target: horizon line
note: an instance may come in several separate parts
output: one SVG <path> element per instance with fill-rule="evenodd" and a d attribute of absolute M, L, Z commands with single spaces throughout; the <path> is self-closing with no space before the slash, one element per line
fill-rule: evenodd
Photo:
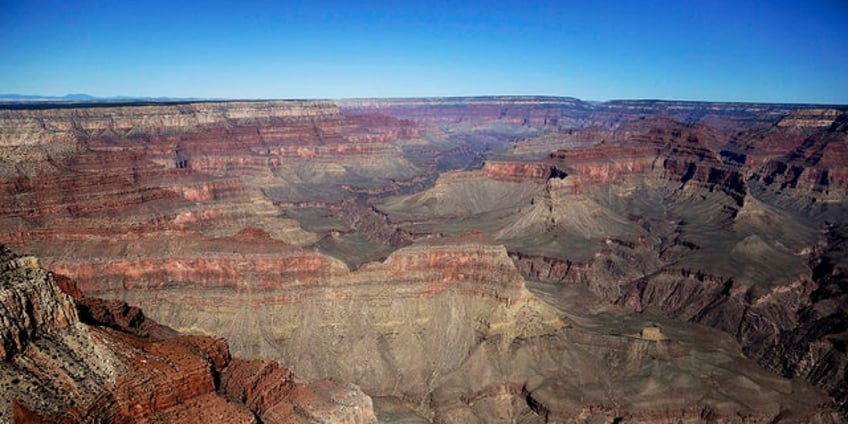
<path fill-rule="evenodd" d="M 605 100 L 584 99 L 572 96 L 539 94 L 492 94 L 474 95 L 420 96 L 352 97 L 326 98 L 303 98 L 247 97 L 243 98 L 231 97 L 181 97 L 159 96 L 97 96 L 81 93 L 71 93 L 59 96 L 10 93 L 0 93 L 0 104 L 20 104 L 91 105 L 105 103 L 109 104 L 160 103 L 226 102 L 300 101 L 320 101 L 341 102 L 364 101 L 443 100 L 475 100 L 496 99 L 511 100 L 528 99 L 575 101 L 597 104 L 619 102 L 649 102 L 723 104 L 761 104 L 847 107 L 848 103 L 833 103 L 773 101 L 713 100 L 637 97 L 613 98 Z"/>

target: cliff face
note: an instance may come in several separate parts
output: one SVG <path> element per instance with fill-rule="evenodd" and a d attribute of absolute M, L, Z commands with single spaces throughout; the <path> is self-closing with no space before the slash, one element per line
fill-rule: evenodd
<path fill-rule="evenodd" d="M 813 128 L 818 129 L 831 127 L 837 122 L 844 113 L 836 109 L 806 109 L 794 111 L 790 114 L 781 118 L 775 125 L 780 128 L 793 128 L 791 129 Z M 842 121 L 844 121 L 844 117 L 841 117 Z"/>
<path fill-rule="evenodd" d="M 38 267 L 32 257 L 16 257 L 4 248 L 2 280 L 6 299 L 16 299 L 26 313 L 22 314 L 8 307 L 3 311 L 2 318 L 5 331 L 27 328 L 25 344 L 19 334 L 0 366 L 3 370 L 2 418 L 5 423 L 27 417 L 23 422 L 92 422 L 99 420 L 126 422 L 174 406 L 198 395 L 215 392 L 209 363 L 192 349 L 191 340 L 174 339 L 166 341 L 147 342 L 112 331 L 89 327 L 79 321 L 73 300 L 59 290 L 50 273 Z M 236 411 L 233 405 L 225 405 L 228 412 Z"/>
<path fill-rule="evenodd" d="M 718 129 L 734 131 L 745 129 L 768 127 L 784 116 L 794 111 L 800 106 L 817 112 L 809 112 L 810 116 L 819 115 L 820 107 L 805 105 L 782 105 L 778 104 L 698 102 L 643 100 L 617 100 L 605 102 L 588 102 L 573 98 L 536 96 L 493 96 L 489 97 L 420 98 L 414 99 L 358 99 L 336 101 L 343 113 L 376 113 L 443 126 L 453 126 L 459 124 L 476 125 L 484 127 L 494 124 L 559 128 L 612 128 L 647 117 L 666 116 L 682 122 L 706 124 Z"/>
<path fill-rule="evenodd" d="M 338 205 L 343 198 L 372 190 L 396 190 L 419 183 L 426 172 L 405 158 L 399 140 L 415 139 L 419 130 L 415 124 L 391 118 L 366 115 L 342 116 L 335 105 L 323 102 L 213 102 L 176 105 L 78 108 L 34 110 L 4 110 L 0 120 L 4 155 L 0 163 L 0 191 L 6 201 L 0 203 L 0 241 L 40 255 L 52 268 L 77 275 L 83 291 L 89 290 L 88 277 L 115 275 L 121 285 L 122 268 L 160 274 L 156 284 L 184 279 L 186 270 L 208 266 L 201 258 L 172 255 L 178 251 L 211 250 L 200 246 L 216 246 L 220 269 L 210 271 L 210 285 L 231 284 L 233 275 L 251 272 L 273 283 L 263 269 L 304 267 L 294 278 L 310 279 L 303 273 L 329 271 L 335 264 L 325 258 L 311 258 L 309 253 L 291 254 L 289 263 L 272 255 L 256 258 L 258 269 L 233 251 L 250 237 L 249 230 L 268 236 L 253 240 L 266 249 L 297 251 L 291 246 L 309 246 L 324 235 L 304 229 L 298 221 L 281 217 L 293 205 Z M 115 263 L 109 270 L 97 265 L 96 257 L 125 257 L 125 265 Z"/>
<path fill-rule="evenodd" d="M 0 253 L 0 270 L 3 274 L 0 301 L 2 308 L 3 325 L 0 329 L 0 359 L 9 360 L 12 356 L 25 350 L 28 344 L 42 333 L 66 328 L 77 322 L 77 314 L 69 297 L 58 290 L 56 286 L 50 283 L 45 271 L 39 268 L 38 261 L 34 256 L 16 257 L 4 248 Z"/>
<path fill-rule="evenodd" d="M 254 128 L 254 132 L 236 130 L 236 138 L 257 140 L 256 125 L 264 125 L 285 120 L 304 122 L 316 119 L 332 119 L 339 116 L 337 108 L 332 104 L 316 102 L 267 102 L 221 103 L 210 102 L 174 105 L 76 108 L 49 109 L 45 110 L 8 109 L 0 112 L 0 145 L 8 152 L 15 152 L 4 159 L 0 174 L 8 178 L 20 173 L 29 176 L 62 170 L 64 159 L 92 150 L 154 155 L 176 167 L 192 152 L 176 151 L 176 146 L 187 133 L 203 138 L 226 132 L 226 128 Z M 148 141 L 142 145 L 134 141 Z"/>
<path fill-rule="evenodd" d="M 370 264 L 355 272 L 344 272 L 305 286 L 297 280 L 280 279 L 277 286 L 257 286 L 244 280 L 239 288 L 224 288 L 195 291 L 184 286 L 156 287 L 124 292 L 122 296 L 157 319 L 168 323 L 176 329 L 222 335 L 228 338 L 237 355 L 252 358 L 272 355 L 294 365 L 299 375 L 309 379 L 334 377 L 359 384 L 370 394 L 425 398 L 430 391 L 428 376 L 434 373 L 444 374 L 460 365 L 481 338 L 501 337 L 507 343 L 516 338 L 541 336 L 564 325 L 551 309 L 531 296 L 502 247 L 478 241 L 454 242 L 417 244 L 397 251 L 382 263 Z"/>
<path fill-rule="evenodd" d="M 244 361 L 236 359 L 231 362 L 221 375 L 221 391 L 227 398 L 237 400 L 247 405 L 264 423 L 376 423 L 371 399 L 364 395 L 355 385 L 323 380 L 306 385 L 295 382 L 291 371 L 279 366 L 276 362 L 267 360 Z"/>
<path fill-rule="evenodd" d="M 127 304 L 111 306 L 111 314 L 102 314 L 101 300 L 82 297 L 85 324 L 78 319 L 75 301 L 59 290 L 50 273 L 39 267 L 34 257 L 17 257 L 4 247 L 0 259 L 5 308 L 1 312 L 5 356 L 0 364 L 2 393 L 0 397 L 0 422 L 43 422 L 66 423 L 89 422 L 196 422 L 200 420 L 255 423 L 257 415 L 266 423 L 313 422 L 343 422 L 376 423 L 370 399 L 355 386 L 324 382 L 307 386 L 293 381 L 292 373 L 267 359 L 263 364 L 288 376 L 283 382 L 289 390 L 279 396 L 266 399 L 262 405 L 231 393 L 234 386 L 246 387 L 257 384 L 255 376 L 239 374 L 244 361 L 231 360 L 227 341 L 216 338 L 168 334 L 166 339 L 135 335 L 143 327 L 150 328 L 156 325 L 134 311 L 135 321 L 125 321 Z M 285 409 L 287 414 L 267 415 L 268 408 Z M 309 396 L 323 398 L 323 404 L 316 405 Z M 13 305 L 23 307 L 23 311 L 9 307 Z"/>
<path fill-rule="evenodd" d="M 560 169 L 555 166 L 550 166 L 544 163 L 511 162 L 497 161 L 489 161 L 484 164 L 483 169 L 487 177 L 502 180 L 514 180 L 518 181 L 532 179 L 566 178 L 567 174 L 564 170 Z"/>
<path fill-rule="evenodd" d="M 527 290 L 501 248 L 479 245 L 479 241 L 463 249 L 445 251 L 442 242 L 426 247 L 413 247 L 388 260 L 384 267 L 436 274 L 425 278 L 438 285 L 456 285 L 485 298 L 491 296 L 476 278 L 494 279 L 494 291 L 502 295 L 505 309 L 464 322 L 448 321 L 418 309 L 419 319 L 404 319 L 388 312 L 388 321 L 376 322 L 384 355 L 392 355 L 400 366 L 414 367 L 418 360 L 444 361 L 453 343 L 462 343 L 460 326 L 476 322 L 479 334 L 458 363 L 426 371 L 427 380 L 420 383 L 430 388 L 421 412 L 439 422 L 516 420 L 522 422 L 615 419 L 661 422 L 705 416 L 742 417 L 742 422 L 765 422 L 780 416 L 786 422 L 834 422 L 823 396 L 805 385 L 768 375 L 745 360 L 728 337 L 714 334 L 706 338 L 689 328 L 669 323 L 659 327 L 623 317 L 596 300 L 571 292 L 557 293 L 549 287 L 538 294 L 557 303 L 546 306 Z M 2 392 L 1 422 L 196 422 L 200 420 L 252 423 L 376 423 L 372 401 L 357 386 L 325 379 L 303 384 L 274 360 L 246 360 L 231 358 L 227 342 L 217 337 L 169 335 L 165 339 L 129 334 L 154 325 L 137 313 L 125 314 L 126 306 L 107 308 L 111 313 L 84 313 L 86 324 L 74 318 L 60 329 L 43 323 L 24 349 L 0 363 Z M 36 315 L 76 303 L 58 289 L 48 271 L 32 266 L 31 257 L 19 258 L 4 250 L 4 281 L 15 281 L 16 292 L 28 287 L 43 292 Z M 344 365 L 360 367 L 377 358 L 360 351 L 363 345 L 339 340 L 352 329 L 338 332 L 341 322 L 331 323 L 325 313 L 321 333 L 309 346 L 315 356 L 335 344 L 345 344 L 353 362 Z M 431 337 L 421 319 L 438 321 L 443 339 L 427 341 L 448 351 L 415 359 L 404 346 L 419 337 Z M 417 377 L 394 373 L 396 395 L 413 405 L 422 400 L 416 391 L 405 389 L 404 379 Z M 614 316 L 619 334 L 608 334 L 609 328 L 582 324 L 600 311 Z M 567 309 L 577 325 L 564 329 L 555 317 L 557 308 Z M 464 314 L 461 303 L 434 295 L 436 299 L 452 303 L 438 314 Z M 89 312 L 101 302 L 83 298 Z M 128 314 L 136 317 L 134 326 L 122 325 Z M 349 319 L 352 311 L 337 310 L 332 312 Z M 747 400 L 712 401 L 716 396 Z M 407 333 L 407 325 L 421 326 L 417 332 Z M 362 270 L 369 280 L 378 269 Z M 15 322 L 16 317 L 3 315 L 4 322 Z M 501 272 L 483 271 L 494 264 Z M 374 307 L 374 300 L 357 306 Z M 334 295 L 334 303 L 346 302 Z M 487 311 L 492 305 L 477 305 Z M 63 287 L 74 289 L 66 280 Z"/>

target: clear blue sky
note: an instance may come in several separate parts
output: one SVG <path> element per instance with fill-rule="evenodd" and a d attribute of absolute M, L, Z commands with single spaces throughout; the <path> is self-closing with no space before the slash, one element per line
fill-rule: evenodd
<path fill-rule="evenodd" d="M 0 93 L 59 95 L 70 93 L 145 96 L 251 98 L 321 98 L 525 94 L 573 96 L 590 100 L 641 98 L 731 101 L 806 102 L 848 104 L 848 0 L 818 1 L 675 0 L 639 1 L 496 1 L 287 1 L 80 1 L 0 0 Z"/>

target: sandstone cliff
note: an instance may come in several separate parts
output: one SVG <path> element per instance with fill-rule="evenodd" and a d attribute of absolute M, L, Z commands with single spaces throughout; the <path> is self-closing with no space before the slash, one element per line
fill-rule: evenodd
<path fill-rule="evenodd" d="M 33 256 L 16 257 L 4 248 L 0 253 L 0 271 L 4 274 L 2 290 L 0 297 L 2 324 L 0 328 L 0 359 L 8 360 L 17 353 L 23 352 L 32 340 L 47 332 L 64 329 L 76 323 L 77 313 L 69 297 L 59 291 L 55 285 L 50 283 L 45 271 L 39 268 L 38 260 Z"/>
<path fill-rule="evenodd" d="M 419 398 L 428 396 L 432 373 L 443 374 L 457 367 L 481 338 L 499 337 L 507 344 L 516 338 L 539 336 L 564 325 L 556 314 L 529 294 L 503 248 L 484 241 L 423 242 L 397 251 L 381 264 L 370 264 L 355 272 L 344 272 L 316 280 L 314 284 L 304 285 L 297 279 L 283 276 L 274 287 L 257 285 L 247 277 L 237 277 L 238 287 L 209 288 L 201 292 L 182 286 L 148 287 L 145 291 L 123 291 L 122 297 L 140 306 L 152 316 L 180 330 L 222 335 L 228 338 L 236 354 L 248 357 L 274 356 L 294 365 L 298 374 L 309 379 L 336 377 L 359 384 L 369 393 L 377 395 L 400 395 Z"/>
<path fill-rule="evenodd" d="M 354 385 L 320 382 L 308 386 L 294 381 L 291 373 L 269 359 L 265 365 L 288 375 L 282 382 L 288 390 L 260 405 L 243 397 L 232 396 L 232 387 L 256 385 L 255 377 L 240 375 L 241 361 L 231 360 L 228 345 L 223 339 L 170 334 L 164 339 L 129 334 L 144 328 L 151 328 L 155 323 L 132 327 L 148 320 L 136 310 L 132 315 L 136 321 L 125 321 L 127 304 L 110 306 L 111 313 L 103 314 L 102 302 L 88 298 L 83 299 L 86 324 L 78 319 L 74 300 L 59 290 L 50 273 L 39 267 L 34 257 L 17 257 L 3 246 L 0 258 L 0 282 L 3 286 L 4 309 L 0 311 L 4 352 L 0 376 L 0 422 L 50 422 L 54 423 L 103 422 L 223 422 L 256 423 L 259 416 L 264 423 L 317 422 L 376 423 L 370 399 Z M 288 412 L 269 415 L 264 412 L 270 408 Z M 324 401 L 316 404 L 316 396 Z"/>

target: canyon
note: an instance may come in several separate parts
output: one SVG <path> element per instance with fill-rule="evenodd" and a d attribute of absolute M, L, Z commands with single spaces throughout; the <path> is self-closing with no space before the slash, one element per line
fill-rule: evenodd
<path fill-rule="evenodd" d="M 848 108 L 843 106 L 645 101 L 590 102 L 552 96 L 312 101 L 175 102 L 156 104 L 9 105 L 0 111 L 0 243 L 20 255 L 3 250 L 1 420 L 26 416 L 56 422 L 135 422 L 187 422 L 202 413 L 211 422 L 844 422 L 848 413 L 848 299 L 845 276 L 848 269 Z"/>

